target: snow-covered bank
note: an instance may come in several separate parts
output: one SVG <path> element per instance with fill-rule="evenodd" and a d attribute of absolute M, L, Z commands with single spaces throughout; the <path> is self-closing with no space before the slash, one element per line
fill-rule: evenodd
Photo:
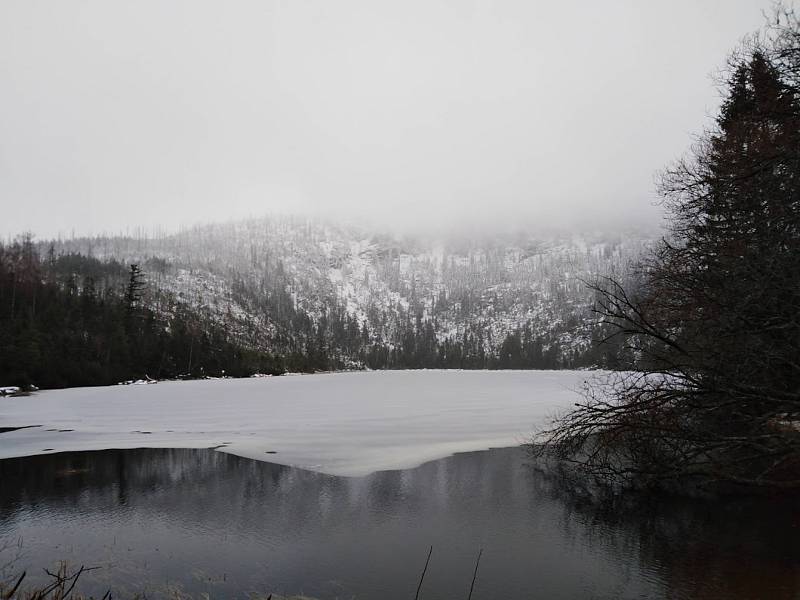
<path fill-rule="evenodd" d="M 245 457 L 301 467 L 335 475 L 360 476 L 378 470 L 407 468 L 457 452 L 515 445 L 524 441 L 547 417 L 575 402 L 581 385 L 593 373 L 582 371 L 382 371 L 271 378 L 174 382 L 145 386 L 122 386 L 45 391 L 26 397 L 0 398 L 0 428 L 39 425 L 0 434 L 0 459 L 50 452 L 145 447 L 199 448 L 212 447 Z"/>

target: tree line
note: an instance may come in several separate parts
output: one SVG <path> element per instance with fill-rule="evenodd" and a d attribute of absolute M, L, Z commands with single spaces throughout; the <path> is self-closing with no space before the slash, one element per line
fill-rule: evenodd
<path fill-rule="evenodd" d="M 561 348 L 557 333 L 542 334 L 526 323 L 507 333 L 499 344 L 490 344 L 483 323 L 469 323 L 462 331 L 445 336 L 437 334 L 436 317 L 424 318 L 420 308 L 389 328 L 374 330 L 334 302 L 314 317 L 298 306 L 280 279 L 258 290 L 238 279 L 232 286 L 233 299 L 270 325 L 274 333 L 266 338 L 257 331 L 250 337 L 235 319 L 215 316 L 194 307 L 147 279 L 168 269 L 168 263 L 158 258 L 127 265 L 114 259 L 102 260 L 74 252 L 64 253 L 35 243 L 29 235 L 21 236 L 11 243 L 0 245 L 0 381 L 4 385 L 36 386 L 44 388 L 113 384 L 136 379 L 192 378 L 208 376 L 248 376 L 257 373 L 311 372 L 344 369 L 456 368 L 461 369 L 552 369 L 612 365 L 614 353 L 589 345 L 577 351 Z M 565 332 L 576 323 L 566 323 Z"/>
<path fill-rule="evenodd" d="M 3 384 L 49 388 L 89 385 L 104 385 L 142 378 L 168 378 L 228 375 L 243 376 L 255 373 L 281 373 L 286 369 L 282 359 L 265 352 L 246 348 L 232 341 L 223 327 L 204 318 L 174 300 L 163 311 L 157 312 L 144 301 L 147 283 L 140 267 L 73 254 L 57 255 L 50 251 L 42 258 L 30 236 L 23 236 L 14 242 L 0 247 L 0 377 Z"/>

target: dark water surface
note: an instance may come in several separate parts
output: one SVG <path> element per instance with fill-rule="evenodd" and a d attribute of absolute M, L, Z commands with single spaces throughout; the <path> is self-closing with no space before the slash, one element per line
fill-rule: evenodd
<path fill-rule="evenodd" d="M 99 593 L 111 588 L 117 596 L 144 592 L 150 599 L 178 591 L 215 598 L 248 597 L 249 593 L 303 594 L 317 598 L 413 599 L 429 545 L 435 547 L 420 597 L 430 600 L 467 597 L 477 553 L 484 549 L 473 598 L 710 598 L 800 599 L 800 513 L 793 503 L 764 500 L 695 501 L 667 499 L 641 507 L 581 504 L 529 466 L 523 449 L 504 449 L 455 455 L 411 470 L 382 472 L 363 478 L 340 478 L 241 458 L 209 450 L 165 450 L 144 449 L 57 454 L 0 461 L 0 548 L 0 566 L 13 560 L 5 575 L 27 569 L 32 577 L 61 559 L 102 568 L 83 575 L 81 591 Z"/>

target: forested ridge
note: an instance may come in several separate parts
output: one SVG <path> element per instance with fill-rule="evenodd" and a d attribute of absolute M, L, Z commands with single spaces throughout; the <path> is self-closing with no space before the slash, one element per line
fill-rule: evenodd
<path fill-rule="evenodd" d="M 308 221 L 260 220 L 230 226 L 209 226 L 161 239 L 114 237 L 37 242 L 28 234 L 0 247 L 0 332 L 5 340 L 0 355 L 1 385 L 63 386 L 106 384 L 149 377 L 153 379 L 353 369 L 422 368 L 499 369 L 548 369 L 615 366 L 620 347 L 595 345 L 605 330 L 591 316 L 592 296 L 574 273 L 584 276 L 622 268 L 643 246 L 599 242 L 526 241 L 501 240 L 476 246 L 433 250 L 420 241 L 374 236 Z"/>
<path fill-rule="evenodd" d="M 157 311 L 143 300 L 147 285 L 145 275 L 137 265 L 126 266 L 114 260 L 104 261 L 76 254 L 56 254 L 51 250 L 43 260 L 29 236 L 0 249 L 0 380 L 4 385 L 35 386 L 49 388 L 88 385 L 105 385 L 138 378 L 200 377 L 206 375 L 246 376 L 255 373 L 282 373 L 286 367 L 283 360 L 268 353 L 246 348 L 231 341 L 224 329 L 170 299 L 163 299 L 164 310 Z"/>

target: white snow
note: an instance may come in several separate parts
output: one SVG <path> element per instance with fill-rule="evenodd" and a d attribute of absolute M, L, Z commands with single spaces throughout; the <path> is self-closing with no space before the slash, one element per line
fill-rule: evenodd
<path fill-rule="evenodd" d="M 104 259 L 114 258 L 123 264 L 143 263 L 156 256 L 167 263 L 163 272 L 146 267 L 154 307 L 160 315 L 174 315 L 177 300 L 225 328 L 233 338 L 248 347 L 285 353 L 283 320 L 253 304 L 248 295 L 235 293 L 233 283 L 239 280 L 249 293 L 268 294 L 278 291 L 289 293 L 294 305 L 316 321 L 332 307 L 341 307 L 362 326 L 366 325 L 373 340 L 390 346 L 399 330 L 418 311 L 434 323 L 437 340 L 460 339 L 470 325 L 483 330 L 483 350 L 496 353 L 508 334 L 529 325 L 535 336 L 550 340 L 557 336 L 562 355 L 583 351 L 590 342 L 597 318 L 591 314 L 593 296 L 583 283 L 604 275 L 621 276 L 648 251 L 661 232 L 613 229 L 572 233 L 534 229 L 485 237 L 421 235 L 403 236 L 334 221 L 275 215 L 271 217 L 190 228 L 174 235 L 150 238 L 96 237 L 58 241 L 54 247 L 57 253 L 78 252 Z M 437 302 L 443 291 L 447 302 Z M 566 327 L 566 321 L 581 323 Z"/>
<path fill-rule="evenodd" d="M 52 452 L 146 447 L 193 448 L 221 446 L 219 450 L 250 458 L 291 465 L 336 475 L 358 476 L 379 470 L 407 468 L 457 452 L 516 445 L 529 440 L 534 430 L 546 423 L 548 417 L 578 401 L 577 392 L 592 373 L 583 371 L 386 371 L 325 374 L 307 376 L 197 381 L 45 391 L 26 397 L 0 398 L 0 427 L 40 426 L 0 434 L 0 459 Z"/>

